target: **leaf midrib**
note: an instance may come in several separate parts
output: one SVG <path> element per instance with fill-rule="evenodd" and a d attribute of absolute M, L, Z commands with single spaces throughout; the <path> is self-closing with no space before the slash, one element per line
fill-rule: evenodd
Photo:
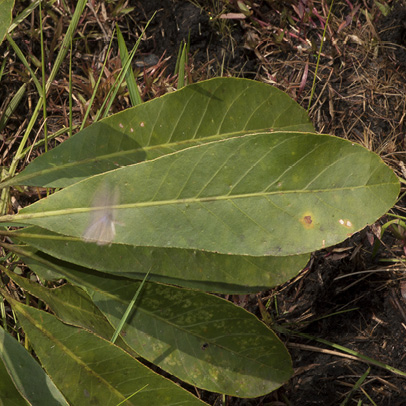
<path fill-rule="evenodd" d="M 88 207 L 77 207 L 57 210 L 43 211 L 36 213 L 25 213 L 14 215 L 8 215 L 0 217 L 0 222 L 17 222 L 22 220 L 72 214 L 85 213 L 101 210 L 110 209 L 114 210 L 151 207 L 167 206 L 181 204 L 187 204 L 206 203 L 220 201 L 231 201 L 239 199 L 254 198 L 261 198 L 275 195 L 296 194 L 317 194 L 360 189 L 393 185 L 393 181 L 371 185 L 364 185 L 340 187 L 312 190 L 313 189 L 297 190 L 286 190 L 280 191 L 247 193 L 235 195 L 213 196 L 197 198 L 196 197 L 190 198 L 162 200 L 131 203 L 110 206 Z M 35 204 L 29 207 L 35 207 Z"/>

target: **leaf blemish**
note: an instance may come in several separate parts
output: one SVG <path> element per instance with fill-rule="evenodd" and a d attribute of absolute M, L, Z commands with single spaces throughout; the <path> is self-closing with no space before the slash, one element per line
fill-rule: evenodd
<path fill-rule="evenodd" d="M 340 218 L 339 223 L 342 225 L 347 228 L 352 228 L 353 226 L 351 221 L 347 219 L 346 220 L 342 219 L 341 220 Z"/>
<path fill-rule="evenodd" d="M 302 225 L 307 229 L 310 229 L 314 228 L 314 220 L 312 216 L 312 213 L 304 213 L 303 217 L 299 220 Z"/>

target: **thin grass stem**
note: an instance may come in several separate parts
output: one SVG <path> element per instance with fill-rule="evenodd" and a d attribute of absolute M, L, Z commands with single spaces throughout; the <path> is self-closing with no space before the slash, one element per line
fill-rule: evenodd
<path fill-rule="evenodd" d="M 354 393 L 360 388 L 369 374 L 371 369 L 369 366 L 368 368 L 362 376 L 360 377 L 351 390 L 347 395 L 343 402 L 339 405 L 342 406 L 346 406 Z"/>
<path fill-rule="evenodd" d="M 45 59 L 44 40 L 43 36 L 42 13 L 42 6 L 40 1 L 39 8 L 39 18 L 40 34 L 41 42 L 40 40 L 41 58 L 42 82 L 42 89 L 43 101 L 42 108 L 43 106 L 43 111 L 44 129 L 43 127 L 44 135 L 44 139 L 45 145 L 44 143 L 45 152 L 49 151 L 48 150 L 48 140 L 47 136 L 48 132 L 47 123 L 47 107 L 46 90 L 45 92 L 46 87 L 45 64 Z"/>
<path fill-rule="evenodd" d="M 117 38 L 118 46 L 119 44 L 120 56 L 122 66 L 129 66 L 125 73 L 125 77 L 130 99 L 133 106 L 140 105 L 142 101 L 140 93 L 138 89 L 137 83 L 131 65 L 127 65 L 127 61 L 129 57 L 128 51 L 125 42 L 124 38 L 118 25 L 116 23 Z"/>
<path fill-rule="evenodd" d="M 308 334 L 294 331 L 286 329 L 280 326 L 274 325 L 272 327 L 276 330 L 284 334 L 296 336 L 312 340 L 331 347 L 336 349 L 340 351 L 351 355 L 368 364 L 374 365 L 384 369 L 399 376 L 406 377 L 406 372 L 404 372 L 387 364 L 381 362 L 352 350 L 348 348 L 332 342 L 319 338 L 313 336 Z"/>
<path fill-rule="evenodd" d="M 93 90 L 92 95 L 87 107 L 80 129 L 81 130 L 83 129 L 86 123 L 88 116 L 89 115 L 95 98 L 101 81 L 108 58 L 112 44 L 114 36 L 114 32 L 110 41 L 109 46 L 107 50 L 104 62 L 102 67 L 97 81 Z M 98 112 L 95 121 L 97 121 L 100 114 L 103 108 L 104 103 Z M 106 100 L 108 97 L 107 95 Z"/>
<path fill-rule="evenodd" d="M 309 103 L 307 110 L 308 114 L 309 113 L 311 106 L 312 99 L 315 91 L 315 87 L 317 78 L 318 69 L 320 61 L 322 50 L 324 43 L 326 32 L 328 25 L 329 20 L 334 2 L 334 0 L 332 0 L 329 10 L 325 25 L 323 32 L 322 40 L 321 41 L 317 59 L 316 67 L 314 75 Z"/>
<path fill-rule="evenodd" d="M 95 121 L 99 121 L 98 120 L 101 114 L 103 118 L 107 116 L 114 101 L 117 93 L 125 77 L 125 73 L 126 73 L 137 50 L 141 41 L 141 39 L 150 23 L 153 19 L 156 13 L 155 12 L 144 28 L 139 38 L 133 48 L 126 63 L 123 67 L 117 79 L 114 84 L 111 88 L 106 97 L 104 102 L 97 115 Z"/>
<path fill-rule="evenodd" d="M 131 312 L 134 308 L 135 303 L 147 279 L 149 275 L 150 271 L 148 271 L 134 295 L 120 321 L 111 339 L 111 342 L 114 343 L 118 337 L 125 323 L 126 323 Z"/>

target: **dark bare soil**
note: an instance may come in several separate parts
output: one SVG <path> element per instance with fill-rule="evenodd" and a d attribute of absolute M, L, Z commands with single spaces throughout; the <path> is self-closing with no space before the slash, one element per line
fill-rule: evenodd
<path fill-rule="evenodd" d="M 229 27 L 232 32 L 231 36 L 227 36 L 227 31 L 219 32 L 219 21 L 211 19 L 211 13 L 207 12 L 188 1 L 158 0 L 152 1 L 141 1 L 135 2 L 138 6 L 134 14 L 134 19 L 138 21 L 148 21 L 156 11 L 156 14 L 148 29 L 147 40 L 142 43 L 141 50 L 147 56 L 157 59 L 164 55 L 169 58 L 167 73 L 173 73 L 181 41 L 190 42 L 190 54 L 194 65 L 197 69 L 196 78 L 202 75 L 218 76 L 220 66 L 224 58 L 224 65 L 237 74 L 242 73 L 244 77 L 256 75 L 257 61 L 243 47 L 243 38 L 244 32 L 238 23 L 230 22 Z M 231 47 L 231 42 L 237 45 L 233 51 Z M 202 3 L 210 3 L 210 0 Z M 202 66 L 206 68 L 202 71 Z"/>

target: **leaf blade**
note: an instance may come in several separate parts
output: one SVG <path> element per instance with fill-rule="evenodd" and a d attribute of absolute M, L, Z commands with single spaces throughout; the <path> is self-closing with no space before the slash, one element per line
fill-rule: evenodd
<path fill-rule="evenodd" d="M 203 389 L 241 397 L 255 397 L 267 394 L 283 385 L 293 373 L 289 353 L 277 336 L 254 316 L 243 309 L 215 296 L 157 284 L 147 283 L 144 287 L 140 301 L 128 322 L 122 329 L 126 332 L 122 339 L 138 354 L 186 382 Z M 98 290 L 89 290 L 89 295 L 115 328 L 118 323 L 139 283 L 125 283 L 111 279 L 98 282 Z"/>
<path fill-rule="evenodd" d="M 112 116 L 90 126 L 66 141 L 61 145 L 36 159 L 14 178 L 1 183 L 0 187 L 18 184 L 33 185 L 47 187 L 65 187 L 92 175 L 116 169 L 117 167 L 156 158 L 165 154 L 210 141 L 270 128 L 274 130 L 286 129 L 302 131 L 312 131 L 313 127 L 305 111 L 287 95 L 272 86 L 246 79 L 228 78 L 216 78 L 206 81 L 197 83 Z"/>
<path fill-rule="evenodd" d="M 23 399 L 15 395 L 11 398 L 15 384 L 19 391 L 30 404 L 46 404 L 52 406 L 68 406 L 67 402 L 51 380 L 23 346 L 10 336 L 7 332 L 0 328 L 0 358 L 4 363 L 5 367 L 8 371 L 9 377 L 2 377 L 0 387 L 1 398 L 2 402 L 7 401 L 7 405 L 25 405 L 29 404 Z M 14 384 L 9 383 L 6 388 L 1 387 L 7 382 L 11 375 Z M 3 376 L 3 368 L 1 368 Z"/>
<path fill-rule="evenodd" d="M 113 244 L 109 246 L 100 246 L 96 244 L 85 244 L 81 241 L 74 241 L 70 238 L 34 226 L 27 229 L 18 230 L 12 234 L 18 239 L 43 252 L 64 261 L 99 271 L 132 279 L 142 279 L 145 274 L 150 273 L 149 280 L 164 283 L 213 292 L 240 294 L 257 292 L 283 283 L 295 276 L 300 270 L 304 268 L 309 258 L 308 254 L 297 256 L 278 257 L 270 256 L 262 257 L 227 255 L 194 250 L 140 247 L 120 244 Z"/>
<path fill-rule="evenodd" d="M 325 135 L 306 133 L 262 133 L 210 143 L 191 148 L 150 161 L 125 167 L 81 182 L 23 209 L 12 220 L 40 226 L 65 235 L 81 238 L 90 217 L 92 195 L 103 181 L 120 188 L 121 203 L 116 206 L 118 227 L 114 242 L 133 246 L 193 249 L 228 254 L 258 256 L 285 256 L 306 253 L 340 242 L 384 214 L 394 203 L 399 192 L 399 183 L 395 175 L 378 156 L 348 141 Z M 368 203 L 369 211 L 363 210 Z"/>
<path fill-rule="evenodd" d="M 287 381 L 292 373 L 290 356 L 284 346 L 274 333 L 254 316 L 243 309 L 215 296 L 193 291 L 148 282 L 144 286 L 136 307 L 123 327 L 121 339 L 137 354 L 186 382 L 204 389 L 242 397 L 255 397 L 271 392 Z M 67 273 L 66 278 L 86 290 L 92 299 L 114 328 L 119 325 L 121 318 L 140 283 L 104 275 L 83 273 L 71 270 L 71 277 Z M 74 318 L 75 310 L 64 309 L 60 301 L 54 299 L 49 289 L 33 287 L 33 293 L 39 295 L 64 322 L 71 323 Z M 93 323 L 90 318 L 84 325 L 99 336 L 105 336 L 105 329 L 101 323 Z"/>
<path fill-rule="evenodd" d="M 37 355 L 50 376 L 71 404 L 87 404 L 94 402 L 105 405 L 115 406 L 141 388 L 148 386 L 125 403 L 131 405 L 149 405 L 153 403 L 163 405 L 204 405 L 204 403 L 168 380 L 154 373 L 118 347 L 84 330 L 63 324 L 55 317 L 42 311 L 21 304 L 13 300 L 13 306 L 26 333 L 30 335 L 30 339 Z"/>
<path fill-rule="evenodd" d="M 14 0 L 1 0 L 0 3 L 0 43 L 3 42 L 4 38 L 6 35 L 12 20 L 12 13 L 14 5 Z"/>

